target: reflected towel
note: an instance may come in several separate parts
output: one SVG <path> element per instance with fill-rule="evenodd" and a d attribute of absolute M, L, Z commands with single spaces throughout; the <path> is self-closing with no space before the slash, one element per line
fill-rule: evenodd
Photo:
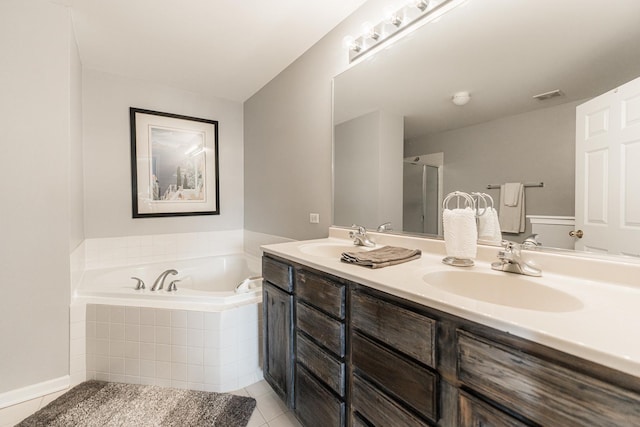
<path fill-rule="evenodd" d="M 463 209 L 445 209 L 443 212 L 443 220 L 445 247 L 447 256 L 463 259 L 475 259 L 477 252 L 477 242 L 478 236 L 476 224 L 475 211 L 469 208 Z"/>
<path fill-rule="evenodd" d="M 526 222 L 525 215 L 525 196 L 524 185 L 521 183 L 506 183 L 501 186 L 501 198 L 499 214 L 500 219 L 500 223 L 502 227 L 502 232 L 511 233 L 520 233 L 525 231 Z M 513 201 L 512 197 L 515 193 L 518 197 L 516 205 L 510 205 Z M 515 185 L 518 187 L 518 191 L 512 191 Z"/>
<path fill-rule="evenodd" d="M 346 252 L 342 254 L 341 259 L 342 262 L 350 263 L 370 268 L 381 268 L 410 261 L 421 257 L 421 250 L 417 249 L 413 250 L 399 247 L 387 246 L 379 248 L 368 251 L 356 252 Z"/>
<path fill-rule="evenodd" d="M 481 243 L 498 244 L 502 241 L 502 237 L 500 225 L 497 211 L 493 207 L 489 207 L 484 210 L 483 214 L 478 217 L 478 241 Z"/>

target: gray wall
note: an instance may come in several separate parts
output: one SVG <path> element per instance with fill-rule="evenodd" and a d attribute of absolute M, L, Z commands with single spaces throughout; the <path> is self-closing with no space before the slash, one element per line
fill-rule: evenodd
<path fill-rule="evenodd" d="M 79 173 L 75 166 L 70 173 L 70 159 L 79 157 L 78 146 L 79 125 L 78 120 L 79 63 L 75 49 L 68 10 L 64 7 L 45 0 L 5 0 L 0 3 L 0 50 L 2 54 L 2 67 L 0 71 L 0 114 L 2 126 L 0 165 L 4 178 L 4 195 L 0 210 L 0 258 L 2 265 L 2 295 L 0 302 L 0 393 L 68 375 L 69 371 L 69 244 L 82 238 L 82 230 L 77 228 L 70 232 L 70 218 L 82 218 L 81 198 L 75 185 L 71 198 L 70 176 Z"/>
<path fill-rule="evenodd" d="M 325 237 L 331 224 L 332 180 L 332 78 L 348 67 L 347 52 L 342 45 L 343 38 L 348 35 L 356 35 L 361 32 L 361 24 L 366 21 L 378 22 L 388 1 L 370 0 L 248 100 L 244 103 L 245 181 L 245 228 L 252 231 L 297 239 Z M 320 214 L 320 224 L 309 224 L 309 215 L 312 211 Z"/>
<path fill-rule="evenodd" d="M 334 224 L 349 226 L 354 223 L 369 228 L 377 228 L 381 223 L 390 222 L 397 229 L 402 229 L 402 193 L 397 190 L 402 187 L 403 123 L 403 117 L 376 111 L 336 125 L 335 129 L 334 142 L 335 159 L 334 164 L 334 179 L 337 184 L 334 188 Z"/>
<path fill-rule="evenodd" d="M 489 122 L 445 132 L 435 135 L 405 141 L 405 157 L 444 151 L 444 194 L 457 190 L 469 192 L 487 192 L 499 203 L 499 190 L 487 190 L 485 185 L 509 182 L 544 182 L 544 188 L 527 188 L 525 195 L 526 214 L 574 216 L 575 174 L 575 106 L 584 101 L 579 101 L 533 111 L 529 113 L 511 116 Z M 527 225 L 526 235 L 530 232 L 530 224 Z"/>
<path fill-rule="evenodd" d="M 236 102 L 204 96 L 194 93 L 144 81 L 129 79 L 96 71 L 84 69 L 83 78 L 83 126 L 85 181 L 85 232 L 87 238 L 93 238 L 238 229 L 243 227 L 243 131 L 242 127 L 243 117 L 242 105 Z M 130 134 L 129 111 L 132 107 L 210 119 L 219 120 L 220 215 L 132 219 L 130 155 Z"/>

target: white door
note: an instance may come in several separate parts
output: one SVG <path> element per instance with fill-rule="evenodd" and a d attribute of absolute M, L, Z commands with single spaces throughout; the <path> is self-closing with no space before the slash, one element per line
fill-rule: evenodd
<path fill-rule="evenodd" d="M 576 249 L 596 252 L 640 256 L 640 77 L 628 83 L 578 106 L 576 112 L 576 230 L 583 230 L 583 237 L 576 240 Z"/>

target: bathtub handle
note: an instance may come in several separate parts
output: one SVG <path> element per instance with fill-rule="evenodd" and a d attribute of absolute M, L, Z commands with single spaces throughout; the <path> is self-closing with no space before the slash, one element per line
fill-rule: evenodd
<path fill-rule="evenodd" d="M 178 282 L 180 282 L 180 279 L 175 280 L 171 281 L 168 287 L 167 292 L 177 291 L 178 290 L 176 284 Z"/>
<path fill-rule="evenodd" d="M 145 289 L 145 285 L 142 279 L 141 279 L 137 277 L 131 277 L 131 279 L 137 280 L 136 287 L 135 285 L 135 290 L 138 290 Z"/>

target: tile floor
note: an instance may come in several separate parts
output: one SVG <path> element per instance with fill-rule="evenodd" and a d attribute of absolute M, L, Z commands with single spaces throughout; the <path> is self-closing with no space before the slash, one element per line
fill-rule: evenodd
<path fill-rule="evenodd" d="M 302 427 L 293 414 L 265 381 L 263 380 L 241 389 L 231 393 L 233 394 L 254 397 L 257 403 L 256 407 L 247 427 Z"/>

